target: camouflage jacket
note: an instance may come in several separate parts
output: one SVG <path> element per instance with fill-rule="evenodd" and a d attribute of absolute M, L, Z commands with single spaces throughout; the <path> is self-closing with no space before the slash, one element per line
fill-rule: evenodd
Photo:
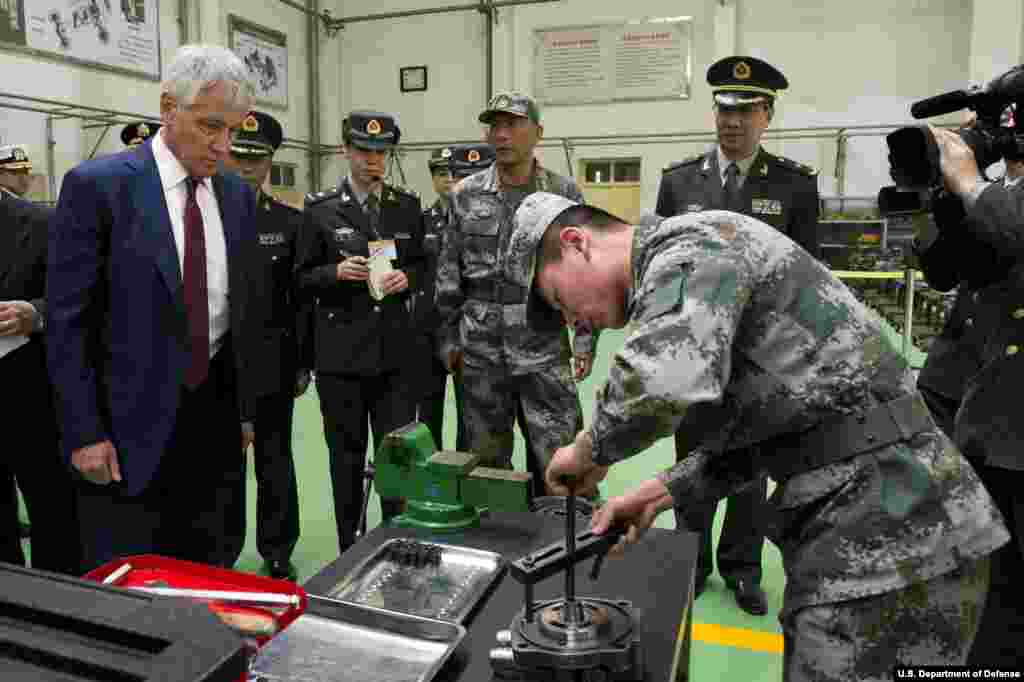
<path fill-rule="evenodd" d="M 632 330 L 599 396 L 591 428 L 595 461 L 606 465 L 637 453 L 679 429 L 699 451 L 660 476 L 679 506 L 716 500 L 769 471 L 770 438 L 807 430 L 828 416 L 859 413 L 914 392 L 913 379 L 905 363 L 883 335 L 879 320 L 827 268 L 767 224 L 735 213 L 714 211 L 672 218 L 637 228 L 632 251 L 633 286 L 626 300 Z M 849 600 L 892 590 L 954 570 L 961 561 L 987 554 L 1009 538 L 1000 516 L 970 465 L 940 431 L 934 427 L 915 436 L 781 481 L 772 498 L 778 510 L 770 536 L 782 551 L 787 577 L 784 612 L 807 605 Z"/>
<path fill-rule="evenodd" d="M 504 282 L 504 264 L 513 227 L 514 210 L 509 211 L 500 188 L 497 166 L 493 166 L 462 180 L 453 188 L 452 197 L 455 219 L 442 247 L 437 276 L 437 304 L 442 320 L 439 336 L 439 345 L 443 360 L 452 349 L 463 349 L 465 364 L 475 367 L 505 366 L 512 372 L 530 372 L 568 360 L 569 348 L 568 333 L 560 317 L 539 323 L 526 323 L 526 293 L 521 303 L 505 304 L 483 301 L 467 295 L 467 287 L 486 282 Z M 572 180 L 545 169 L 536 162 L 533 183 L 536 190 L 558 194 L 579 202 L 583 200 L 581 192 Z M 574 345 L 576 353 L 593 353 L 596 345 L 596 337 L 590 332 L 575 335 Z"/>

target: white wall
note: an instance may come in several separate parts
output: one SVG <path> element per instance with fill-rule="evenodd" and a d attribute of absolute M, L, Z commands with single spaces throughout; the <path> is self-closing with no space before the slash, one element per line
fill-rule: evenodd
<path fill-rule="evenodd" d="M 151 116 L 158 116 L 159 83 L 142 78 L 117 74 L 0 49 L 0 69 L 5 75 L 0 91 Z M 228 45 L 228 14 L 233 13 L 249 21 L 286 34 L 288 49 L 289 104 L 286 110 L 259 105 L 280 120 L 287 137 L 309 140 L 306 15 L 275 0 L 190 0 L 189 42 L 206 42 Z M 46 172 L 45 115 L 0 108 L 0 141 L 26 143 L 37 172 Z M 58 182 L 65 172 L 89 155 L 102 133 L 102 128 L 83 128 L 90 124 L 71 119 L 55 123 L 55 174 Z M 338 121 L 339 92 L 337 86 L 338 42 L 321 37 L 322 86 L 321 113 L 324 144 L 337 144 L 340 138 L 332 121 Z M 178 0 L 160 0 L 160 35 L 162 66 L 167 66 L 181 42 L 178 21 Z M 308 156 L 303 150 L 280 150 L 276 159 L 298 165 L 296 180 L 300 190 L 307 190 Z M 111 128 L 97 150 L 98 155 L 122 150 L 119 126 Z M 321 5 L 339 14 L 335 0 L 321 0 Z"/>
<path fill-rule="evenodd" d="M 910 123 L 909 106 L 914 100 L 967 84 L 973 63 L 985 63 L 985 55 L 1021 61 L 1021 47 L 971 38 L 974 22 L 1003 26 L 1001 34 L 1024 35 L 1019 0 L 986 0 L 983 4 L 962 0 L 862 0 L 854 4 L 840 0 L 681 0 L 566 0 L 557 3 L 500 9 L 495 35 L 494 88 L 532 89 L 532 31 L 537 28 L 671 16 L 693 16 L 693 98 L 688 101 L 546 108 L 543 115 L 547 137 L 660 132 L 712 131 L 710 95 L 704 76 L 710 62 L 734 51 L 768 59 L 786 74 L 792 86 L 779 101 L 773 129 Z M 473 68 L 484 60 L 479 15 L 470 12 L 349 25 L 342 49 L 342 110 L 371 104 L 398 113 L 406 141 L 429 142 L 480 137 L 476 118 L 483 96 L 481 80 L 474 80 Z M 663 144 L 577 148 L 575 157 L 638 156 L 643 158 L 643 206 L 653 207 L 662 166 L 704 149 L 707 143 Z M 855 136 L 848 139 L 846 195 L 874 195 L 880 186 L 889 182 L 884 138 Z M 821 168 L 820 187 L 823 195 L 836 192 L 834 139 L 767 141 L 768 149 Z M 341 17 L 453 4 L 435 0 L 343 0 Z M 431 67 L 430 90 L 424 94 L 400 94 L 397 82 L 398 67 L 424 63 Z M 409 153 L 404 162 L 408 182 L 432 201 L 424 153 Z M 541 161 L 563 172 L 568 168 L 560 149 L 541 149 Z M 455 82 L 445 76 L 453 71 L 466 76 Z"/>

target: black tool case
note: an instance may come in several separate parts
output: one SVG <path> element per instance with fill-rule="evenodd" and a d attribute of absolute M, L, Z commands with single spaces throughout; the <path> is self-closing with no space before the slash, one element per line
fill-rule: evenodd
<path fill-rule="evenodd" d="M 72 682 L 237 682 L 244 674 L 247 663 L 243 639 L 220 622 L 203 604 L 114 588 L 88 581 L 0 563 L 0 681 L 17 682 L 22 680 Z"/>

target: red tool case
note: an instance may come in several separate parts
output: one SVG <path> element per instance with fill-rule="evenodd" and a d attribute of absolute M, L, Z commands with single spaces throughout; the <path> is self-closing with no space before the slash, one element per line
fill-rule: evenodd
<path fill-rule="evenodd" d="M 132 568 L 110 584 L 119 587 L 140 587 L 158 583 L 162 586 L 181 589 L 268 593 L 296 596 L 299 603 L 287 606 L 265 607 L 258 605 L 243 605 L 212 601 L 207 602 L 210 609 L 216 612 L 238 613 L 272 617 L 276 623 L 278 634 L 304 612 L 307 606 L 307 596 L 302 588 L 290 582 L 156 555 L 137 555 L 109 562 L 87 573 L 85 579 L 101 582 L 127 564 Z M 258 637 L 253 640 L 257 648 L 267 642 L 271 637 Z"/>

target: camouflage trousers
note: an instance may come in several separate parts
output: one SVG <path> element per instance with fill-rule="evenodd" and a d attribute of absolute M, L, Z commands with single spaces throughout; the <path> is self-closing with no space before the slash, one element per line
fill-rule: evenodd
<path fill-rule="evenodd" d="M 804 607 L 780 617 L 784 636 L 783 682 L 869 682 L 893 680 L 895 665 L 963 665 L 978 629 L 989 585 L 989 556 L 965 564 L 955 571 L 891 592 L 849 601 Z"/>
<path fill-rule="evenodd" d="M 511 375 L 497 368 L 487 369 L 465 366 L 462 376 L 463 390 L 463 413 L 469 452 L 480 455 L 482 466 L 511 469 L 514 446 L 513 426 L 517 421 L 526 442 L 527 470 L 534 475 L 534 495 L 544 495 L 543 474 L 555 450 L 571 442 L 583 425 L 582 411 L 575 383 L 568 364 L 549 367 L 526 375 Z"/>

